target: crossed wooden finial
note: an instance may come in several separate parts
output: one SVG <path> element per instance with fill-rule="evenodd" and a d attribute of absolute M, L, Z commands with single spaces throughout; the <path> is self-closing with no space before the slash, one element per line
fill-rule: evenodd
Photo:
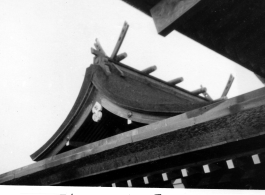
<path fill-rule="evenodd" d="M 94 62 L 94 64 L 100 65 L 107 75 L 111 74 L 110 70 L 108 65 L 112 66 L 116 68 L 120 74 L 120 76 L 124 77 L 124 74 L 122 70 L 113 63 L 114 62 L 119 62 L 127 57 L 127 55 L 128 54 L 124 53 L 117 55 L 120 48 L 122 44 L 128 30 L 129 26 L 126 21 L 121 32 L 118 40 L 110 58 L 108 57 L 107 56 L 98 39 L 96 39 L 96 41 L 94 45 L 96 49 L 92 48 L 91 49 L 91 53 L 95 55 Z"/>

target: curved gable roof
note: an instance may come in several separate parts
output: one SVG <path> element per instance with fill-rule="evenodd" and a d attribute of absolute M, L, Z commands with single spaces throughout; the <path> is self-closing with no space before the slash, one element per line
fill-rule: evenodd
<path fill-rule="evenodd" d="M 65 146 L 67 142 L 77 133 L 75 132 L 82 130 L 84 124 L 88 120 L 93 122 L 91 117 L 92 107 L 96 101 L 104 103 L 103 100 L 108 102 L 118 108 L 118 113 L 125 112 L 135 113 L 135 116 L 131 120 L 144 123 L 150 123 L 175 115 L 200 107 L 204 106 L 210 103 L 207 99 L 195 95 L 181 88 L 172 86 L 164 82 L 149 75 L 145 75 L 139 71 L 119 63 L 117 65 L 124 73 L 124 77 L 120 76 L 118 71 L 113 66 L 109 66 L 111 74 L 107 75 L 101 66 L 97 65 L 92 65 L 86 70 L 86 74 L 80 91 L 76 101 L 66 119 L 55 133 L 41 148 L 31 155 L 31 158 L 36 161 L 58 154 Z M 104 108 L 115 114 L 117 114 L 111 108 L 107 106 Z M 126 115 L 119 114 L 120 117 L 127 118 L 129 117 Z M 95 131 L 95 129 L 87 129 L 84 131 Z"/>

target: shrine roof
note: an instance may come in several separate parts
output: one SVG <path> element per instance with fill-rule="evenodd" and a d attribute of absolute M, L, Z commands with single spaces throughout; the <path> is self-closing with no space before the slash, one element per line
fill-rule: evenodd
<path fill-rule="evenodd" d="M 84 145 L 107 137 L 113 135 L 115 129 L 121 129 L 121 127 L 106 127 L 112 123 L 122 124 L 129 120 L 136 126 L 148 124 L 176 115 L 207 105 L 214 102 L 173 85 L 120 63 L 109 61 L 109 67 L 110 74 L 107 74 L 102 66 L 93 64 L 88 68 L 79 94 L 75 103 L 66 119 L 54 134 L 41 148 L 31 155 L 32 159 L 36 161 L 61 153 L 65 151 L 68 143 L 78 143 Z M 103 112 L 102 121 L 98 123 L 93 121 L 93 107 L 96 102 L 103 106 Z M 122 77 L 119 71 L 122 71 L 123 75 Z"/>

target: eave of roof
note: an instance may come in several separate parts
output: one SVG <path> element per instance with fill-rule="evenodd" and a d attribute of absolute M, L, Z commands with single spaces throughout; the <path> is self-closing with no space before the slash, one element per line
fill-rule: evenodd
<path fill-rule="evenodd" d="M 171 8 L 172 10 L 181 12 L 180 16 L 170 24 L 164 32 L 159 32 L 165 36 L 173 30 L 175 30 L 196 41 L 235 62 L 262 77 L 265 78 L 265 59 L 263 54 L 265 47 L 265 40 L 264 42 L 265 32 L 262 23 L 265 18 L 264 10 L 265 8 L 265 4 L 263 0 L 250 1 L 246 0 L 238 0 L 234 1 L 226 0 L 202 0 L 198 1 L 186 1 L 189 2 L 197 2 L 192 8 L 185 11 Z M 151 17 L 150 11 L 159 1 L 145 0 L 139 2 L 136 0 L 122 0 L 125 2 L 145 13 Z M 167 21 L 172 20 L 171 16 L 175 14 L 175 13 L 165 12 L 168 18 Z M 174 1 L 176 6 L 179 1 Z M 168 8 L 160 8 L 165 10 Z M 179 9 L 184 8 L 180 6 Z M 162 19 L 165 16 L 161 16 Z"/>
<path fill-rule="evenodd" d="M 137 129 L 102 140 L 62 154 L 48 158 L 39 162 L 7 173 L 0 176 L 0 183 L 5 184 L 19 184 L 20 178 L 22 183 L 26 181 L 30 174 L 33 174 L 50 169 L 56 169 L 61 166 L 68 166 L 72 167 L 71 163 L 75 163 L 86 158 L 93 158 L 94 155 L 100 154 L 105 151 L 120 150 L 122 154 L 131 154 L 124 152 L 126 148 L 131 151 L 135 149 L 142 149 L 138 153 L 133 153 L 136 157 L 137 161 L 135 165 L 169 157 L 189 153 L 193 151 L 202 150 L 209 148 L 222 146 L 231 143 L 240 144 L 240 140 L 256 139 L 260 136 L 263 140 L 264 131 L 265 101 L 264 94 L 265 88 L 264 88 L 233 98 L 222 103 L 218 103 L 211 105 L 177 116 Z M 98 164 L 94 162 L 95 169 L 90 167 L 86 176 L 90 176 L 104 172 L 120 168 L 112 165 L 108 168 L 104 167 L 100 167 L 100 163 Z M 259 147 L 256 142 L 249 142 L 253 144 L 242 149 L 248 150 L 252 146 Z M 102 155 L 112 160 L 116 159 L 110 155 Z M 135 146 L 133 145 L 144 143 L 145 147 Z M 36 185 L 51 185 L 51 183 L 39 183 Z M 123 163 L 120 164 L 121 168 L 126 166 L 121 158 Z M 62 178 L 57 178 L 59 183 L 63 182 Z M 130 161 L 130 166 L 134 166 L 134 161 Z M 75 175 L 79 177 L 84 177 L 84 175 Z M 43 182 L 50 181 L 45 178 Z M 147 145 L 143 142 L 150 142 Z M 74 179 L 79 179 L 72 175 Z M 153 149 L 158 151 L 151 152 Z M 172 140 L 164 142 L 168 139 Z M 87 166 L 88 161 L 85 161 Z M 125 147 L 118 147 L 127 145 Z M 90 159 L 89 162 L 93 163 Z M 117 154 L 115 151 L 113 154 Z"/>

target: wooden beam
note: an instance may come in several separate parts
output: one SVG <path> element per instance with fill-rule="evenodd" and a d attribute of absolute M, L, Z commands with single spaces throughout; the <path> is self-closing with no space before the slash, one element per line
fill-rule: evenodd
<path fill-rule="evenodd" d="M 261 161 L 258 154 L 254 154 L 256 155 L 252 155 L 252 159 L 254 164 L 260 164 L 261 162 Z"/>
<path fill-rule="evenodd" d="M 166 116 L 156 116 L 148 114 L 145 114 L 137 112 L 132 112 L 132 111 L 119 106 L 113 103 L 105 98 L 102 98 L 101 101 L 103 107 L 110 112 L 118 116 L 127 120 L 128 119 L 132 121 L 148 124 L 150 124 L 158 121 L 163 120 L 167 118 Z"/>
<path fill-rule="evenodd" d="M 204 93 L 208 90 L 204 87 L 193 91 L 191 91 L 192 94 L 197 95 L 202 94 L 200 93 Z"/>
<path fill-rule="evenodd" d="M 144 178 L 144 182 L 146 185 L 149 184 L 160 181 L 163 181 L 163 177 L 162 174 L 155 174 L 153 175 L 149 175 L 145 177 Z"/>
<path fill-rule="evenodd" d="M 210 101 L 214 101 L 213 100 L 209 94 L 208 95 L 207 91 L 206 91 L 202 93 L 203 96 Z M 202 84 L 201 87 L 202 88 L 203 88 Z"/>
<path fill-rule="evenodd" d="M 147 75 L 152 73 L 153 72 L 157 70 L 157 68 L 154 64 L 154 66 L 149 67 L 141 71 L 143 73 Z"/>
<path fill-rule="evenodd" d="M 170 33 L 173 29 L 174 22 L 193 7 L 198 3 L 201 1 L 199 0 L 162 0 L 150 10 L 151 14 L 157 29 L 157 32 L 161 35 L 165 36 Z"/>
<path fill-rule="evenodd" d="M 216 178 L 211 174 L 213 171 L 221 169 L 221 167 L 217 166 L 221 161 L 213 163 L 203 165 L 203 172 L 200 166 L 185 169 L 179 170 L 181 169 L 170 170 L 167 172 L 161 173 L 163 182 L 168 183 L 162 187 L 168 186 L 167 188 L 175 187 L 176 184 L 184 184 L 183 180 L 184 181 L 189 180 L 187 181 L 196 180 L 200 182 L 195 186 L 199 187 L 206 186 L 218 182 L 220 178 Z M 118 182 L 114 182 L 117 187 L 142 187 L 146 186 L 147 187 L 151 186 L 155 183 L 160 187 L 162 180 L 158 173 L 157 174 L 151 175 L 144 177 L 139 177 L 128 180 L 122 180 Z M 250 156 L 241 156 L 241 157 L 233 159 L 233 162 L 236 168 L 240 167 L 242 170 L 242 164 L 248 163 L 252 161 Z M 248 167 L 245 171 L 245 173 L 241 179 L 247 179 L 256 175 L 257 170 L 251 169 Z M 228 172 L 224 170 L 224 175 L 225 175 L 222 179 L 221 183 L 229 181 L 232 175 L 233 179 L 235 176 L 233 172 Z M 202 176 L 196 177 L 199 175 L 204 173 L 208 173 L 208 177 L 200 175 Z M 224 164 L 224 168 L 227 169 L 227 161 L 222 161 Z M 251 156 L 257 158 L 258 154 Z M 183 176 L 183 170 L 187 172 Z M 191 178 L 195 173 L 197 176 Z M 126 181 L 128 186 L 124 186 Z M 102 185 L 105 186 L 112 186 L 110 185 Z M 260 164 L 260 160 L 259 162 L 255 164 Z M 160 182 L 160 184 L 157 183 Z M 230 161 L 232 160 L 227 160 Z M 254 162 L 250 163 L 251 164 Z M 185 178 L 182 177 L 187 177 Z"/>
<path fill-rule="evenodd" d="M 66 145 L 68 146 L 75 147 L 75 148 L 83 146 L 87 144 L 88 143 L 82 142 L 69 141 L 69 143 L 68 141 Z"/>
<path fill-rule="evenodd" d="M 126 34 L 129 27 L 130 26 L 126 23 L 128 22 L 125 22 L 122 30 L 118 40 L 112 54 L 110 58 L 112 59 L 116 59 L 114 58 L 116 57 L 119 50 L 121 46 Z"/>
<path fill-rule="evenodd" d="M 115 59 L 115 61 L 119 62 L 126 58 L 127 57 L 127 53 L 122 53 L 118 55 L 117 55 Z"/>
<path fill-rule="evenodd" d="M 183 80 L 183 77 L 181 77 L 168 81 L 169 84 L 174 86 L 175 85 L 180 83 L 183 82 L 184 78 Z"/>
<path fill-rule="evenodd" d="M 230 75 L 229 79 L 225 88 L 221 97 L 226 97 L 231 87 L 234 80 L 234 79 L 233 75 Z"/>

